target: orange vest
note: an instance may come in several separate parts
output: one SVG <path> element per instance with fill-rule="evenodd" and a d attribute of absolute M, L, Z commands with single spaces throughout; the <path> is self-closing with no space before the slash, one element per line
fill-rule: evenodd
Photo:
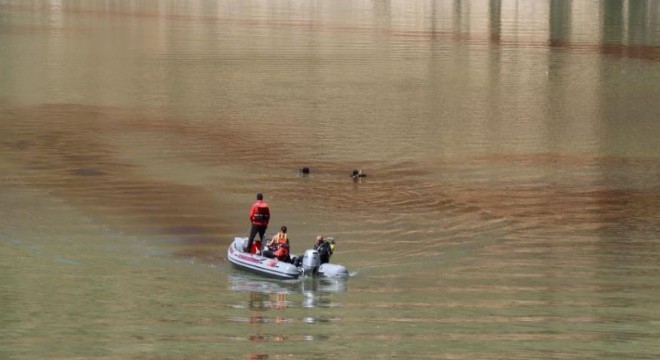
<path fill-rule="evenodd" d="M 277 244 L 286 244 L 288 241 L 287 234 L 285 233 L 278 233 L 274 243 Z"/>
<path fill-rule="evenodd" d="M 280 260 L 286 257 L 289 253 L 288 242 L 288 238 L 286 233 L 278 233 L 276 238 L 274 242 L 274 245 L 278 248 L 274 251 L 274 255 Z"/>

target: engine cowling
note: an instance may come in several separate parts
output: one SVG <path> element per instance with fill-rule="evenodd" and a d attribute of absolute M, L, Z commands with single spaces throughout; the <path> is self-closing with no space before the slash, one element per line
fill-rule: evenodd
<path fill-rule="evenodd" d="M 303 258 L 302 266 L 306 274 L 307 273 L 316 274 L 319 268 L 320 264 L 320 257 L 318 251 L 313 249 L 309 249 L 305 251 Z"/>

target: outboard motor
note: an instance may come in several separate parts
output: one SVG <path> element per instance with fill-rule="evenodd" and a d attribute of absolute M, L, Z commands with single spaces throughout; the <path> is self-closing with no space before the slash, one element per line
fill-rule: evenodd
<path fill-rule="evenodd" d="M 309 249 L 305 251 L 303 258 L 302 266 L 305 273 L 316 274 L 320 266 L 320 257 L 318 251 L 313 249 Z"/>

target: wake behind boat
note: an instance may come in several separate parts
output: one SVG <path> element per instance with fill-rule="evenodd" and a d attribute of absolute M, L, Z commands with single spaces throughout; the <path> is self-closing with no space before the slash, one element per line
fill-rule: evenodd
<path fill-rule="evenodd" d="M 302 276 L 331 277 L 349 277 L 347 269 L 341 265 L 329 263 L 322 263 L 318 251 L 314 249 L 309 249 L 305 251 L 300 267 L 274 258 L 269 258 L 252 253 L 244 252 L 243 249 L 248 239 L 245 237 L 235 237 L 227 252 L 227 258 L 235 267 L 270 277 L 282 279 L 297 279 Z"/>

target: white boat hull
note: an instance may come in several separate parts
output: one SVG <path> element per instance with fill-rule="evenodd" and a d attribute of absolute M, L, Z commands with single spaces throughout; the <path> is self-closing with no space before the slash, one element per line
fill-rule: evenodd
<path fill-rule="evenodd" d="M 321 277 L 348 277 L 349 273 L 345 267 L 341 265 L 329 263 L 322 264 L 312 271 L 304 271 L 302 267 L 297 267 L 293 264 L 266 257 L 259 255 L 243 252 L 243 248 L 247 241 L 246 237 L 235 237 L 227 252 L 227 258 L 235 267 L 260 274 L 269 277 L 281 279 L 296 279 L 306 274 Z"/>
<path fill-rule="evenodd" d="M 243 247 L 247 238 L 236 237 L 230 246 L 227 255 L 229 261 L 235 266 L 242 269 L 262 274 L 266 276 L 283 279 L 296 279 L 301 276 L 301 272 L 297 267 L 292 264 L 259 255 L 243 252 Z"/>

